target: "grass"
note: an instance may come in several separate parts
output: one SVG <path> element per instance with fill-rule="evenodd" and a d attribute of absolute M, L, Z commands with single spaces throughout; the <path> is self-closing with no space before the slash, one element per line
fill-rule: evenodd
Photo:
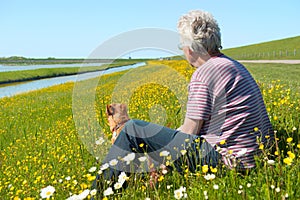
<path fill-rule="evenodd" d="M 124 62 L 120 62 L 109 64 L 105 64 L 100 66 L 88 67 L 79 67 L 57 68 L 44 68 L 33 70 L 12 71 L 6 72 L 1 72 L 0 75 L 0 84 L 4 84 L 9 83 L 26 81 L 39 79 L 70 75 L 75 75 L 81 73 L 98 71 L 107 69 L 120 66 L 128 65 L 136 63 L 135 61 L 122 61 Z"/>
<path fill-rule="evenodd" d="M 250 45 L 235 48 L 225 49 L 222 52 L 231 57 L 236 59 L 255 60 L 268 59 L 272 60 L 281 59 L 300 59 L 300 36 L 296 36 L 298 37 L 294 37 L 277 40 L 266 42 Z"/>
<path fill-rule="evenodd" d="M 175 128 L 179 126 L 183 119 L 187 84 L 193 70 L 189 66 L 186 61 L 154 61 L 148 62 L 148 66 L 104 76 L 100 78 L 77 83 L 68 83 L 8 98 L 0 99 L 0 109 L 1 113 L 0 124 L 0 196 L 4 199 L 40 199 L 41 189 L 50 185 L 55 188 L 55 192 L 50 199 L 66 199 L 71 194 L 78 194 L 89 188 L 100 167 L 96 157 L 102 158 L 110 145 L 110 133 L 105 117 L 105 105 L 113 101 L 128 103 L 131 118 L 143 119 Z M 277 133 L 278 150 L 274 153 L 265 150 L 266 155 L 257 159 L 258 168 L 247 176 L 243 176 L 233 170 L 231 171 L 221 166 L 217 170 L 215 179 L 205 180 L 204 175 L 210 173 L 200 168 L 195 174 L 186 170 L 183 175 L 174 172 L 160 177 L 157 188 L 150 189 L 148 182 L 137 177 L 129 177 L 127 190 L 109 195 L 107 199 L 167 199 L 174 199 L 174 192 L 181 187 L 185 187 L 188 199 L 222 199 L 286 199 L 300 199 L 300 194 L 297 184 L 300 180 L 300 149 L 299 140 L 300 118 L 299 114 L 300 104 L 300 98 L 297 75 L 299 68 L 295 64 L 296 72 L 293 66 L 279 65 L 268 65 L 246 64 L 253 75 L 259 82 L 270 118 Z M 269 165 L 265 157 L 274 160 L 274 164 Z M 102 137 L 106 142 L 97 145 Z M 177 190 L 178 194 L 186 192 Z M 294 75 L 286 77 L 288 73 Z M 95 166 L 97 170 L 90 170 Z M 281 69 L 284 73 L 278 73 Z"/>

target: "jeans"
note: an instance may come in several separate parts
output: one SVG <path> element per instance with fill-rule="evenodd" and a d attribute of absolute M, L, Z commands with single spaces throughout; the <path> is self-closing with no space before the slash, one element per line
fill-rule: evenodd
<path fill-rule="evenodd" d="M 158 168 L 162 164 L 175 168 L 178 172 L 182 172 L 182 166 L 186 165 L 192 172 L 203 165 L 216 166 L 220 157 L 219 153 L 208 143 L 199 136 L 187 134 L 173 129 L 140 120 L 129 120 L 126 124 L 110 149 L 106 157 L 102 163 L 110 166 L 104 169 L 102 174 L 98 175 L 93 185 L 95 189 L 102 179 L 111 181 L 118 180 L 119 173 L 124 172 L 128 174 L 135 173 L 143 173 L 148 172 L 151 170 L 147 161 L 145 162 L 142 158 L 150 159 L 154 168 Z M 109 164 L 113 159 L 118 162 L 112 165 Z M 173 163 L 170 166 L 169 163 Z"/>

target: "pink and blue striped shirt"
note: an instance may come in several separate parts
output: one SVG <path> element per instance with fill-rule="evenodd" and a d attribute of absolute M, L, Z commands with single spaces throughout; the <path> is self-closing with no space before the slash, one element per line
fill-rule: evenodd
<path fill-rule="evenodd" d="M 192 76 L 189 86 L 189 90 L 186 117 L 198 120 L 204 120 L 204 123 L 199 134 L 202 137 L 213 146 L 218 147 L 220 153 L 225 164 L 230 167 L 236 167 L 236 161 L 241 168 L 251 168 L 255 166 L 254 156 L 259 152 L 259 143 L 267 144 L 268 141 L 272 141 L 274 138 L 272 126 L 268 117 L 262 95 L 258 86 L 253 78 L 246 68 L 238 62 L 222 54 L 219 56 L 211 58 L 201 66 L 196 69 Z M 254 131 L 254 128 L 258 129 L 258 131 Z"/>

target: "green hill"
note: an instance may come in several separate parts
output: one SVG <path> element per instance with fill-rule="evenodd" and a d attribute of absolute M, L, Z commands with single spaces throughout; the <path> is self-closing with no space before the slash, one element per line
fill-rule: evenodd
<path fill-rule="evenodd" d="M 250 45 L 239 47 L 227 49 L 222 50 L 223 53 L 235 59 L 251 60 L 268 59 L 272 60 L 283 59 L 300 59 L 300 36 L 295 36 L 297 37 L 294 37 L 283 39 L 266 42 Z"/>

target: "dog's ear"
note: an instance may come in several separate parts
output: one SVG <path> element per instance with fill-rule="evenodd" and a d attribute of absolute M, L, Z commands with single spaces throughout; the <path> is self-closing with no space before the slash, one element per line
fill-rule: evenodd
<path fill-rule="evenodd" d="M 112 104 L 108 104 L 106 107 L 106 112 L 107 116 L 114 115 L 114 110 L 115 110 Z"/>
<path fill-rule="evenodd" d="M 127 105 L 122 103 L 121 105 L 120 103 L 120 107 L 123 112 L 123 113 L 127 113 Z"/>

